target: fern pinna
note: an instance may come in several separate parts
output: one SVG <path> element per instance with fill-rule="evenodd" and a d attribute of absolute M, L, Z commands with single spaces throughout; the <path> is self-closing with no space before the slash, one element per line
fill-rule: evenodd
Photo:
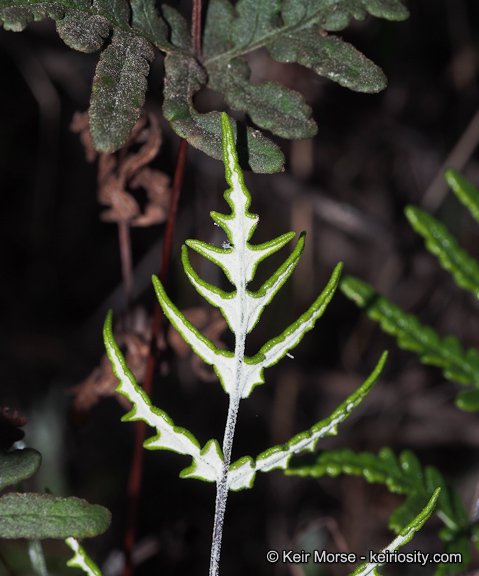
<path fill-rule="evenodd" d="M 445 524 L 439 534 L 445 545 L 445 552 L 450 553 L 460 553 L 463 563 L 451 562 L 438 564 L 435 576 L 440 576 L 466 570 L 471 560 L 469 545 L 470 539 L 477 540 L 478 525 L 470 521 L 458 495 L 447 483 L 440 471 L 431 465 L 423 469 L 417 457 L 410 450 L 403 450 L 398 458 L 389 447 L 381 448 L 377 455 L 370 452 L 356 453 L 349 449 L 327 450 L 315 455 L 310 455 L 294 459 L 284 474 L 318 478 L 324 475 L 335 477 L 341 474 L 345 474 L 363 477 L 367 482 L 384 484 L 390 492 L 406 495 L 406 501 L 390 514 L 389 527 L 399 534 L 404 526 L 410 523 L 419 509 L 425 505 L 437 488 L 442 488 L 437 502 L 436 513 Z"/>
<path fill-rule="evenodd" d="M 457 395 L 455 403 L 459 408 L 469 411 L 479 411 L 479 349 L 473 346 L 465 351 L 456 336 L 449 335 L 442 339 L 432 327 L 422 325 L 416 316 L 407 313 L 398 306 L 375 292 L 373 288 L 365 282 L 355 277 L 347 276 L 341 282 L 341 291 L 359 306 L 365 309 L 369 317 L 378 322 L 384 331 L 396 337 L 398 345 L 404 349 L 414 351 L 423 363 L 432 365 L 442 368 L 444 377 L 450 380 L 470 387 Z M 441 222 L 426 212 L 414 206 L 408 206 L 405 210 L 405 214 L 414 230 L 424 238 L 427 249 L 436 256 L 441 266 L 450 273 L 458 286 L 471 292 L 475 297 L 479 297 L 479 262 L 460 247 L 455 239 Z M 446 171 L 446 179 L 459 200 L 466 206 L 474 219 L 479 223 L 479 190 L 456 171 L 451 169 Z"/>
<path fill-rule="evenodd" d="M 194 240 L 187 241 L 187 245 L 222 268 L 235 290 L 226 292 L 200 279 L 189 262 L 187 246 L 183 246 L 182 260 L 185 271 L 190 281 L 199 293 L 212 304 L 220 309 L 235 337 L 234 351 L 219 349 L 193 326 L 169 299 L 160 281 L 153 277 L 158 298 L 165 314 L 197 354 L 207 363 L 213 366 L 224 390 L 229 396 L 229 405 L 222 446 L 213 438 L 202 447 L 193 434 L 184 428 L 177 427 L 166 413 L 153 406 L 144 392 L 137 384 L 113 338 L 111 312 L 106 319 L 104 330 L 105 345 L 115 373 L 120 381 L 117 391 L 125 395 L 133 404 L 133 409 L 122 418 L 127 421 L 143 420 L 156 429 L 158 433 L 144 443 L 147 449 L 167 449 L 193 457 L 192 464 L 181 472 L 181 477 L 192 477 L 216 483 L 217 491 L 209 576 L 218 575 L 224 516 L 228 491 L 252 487 L 257 471 L 265 472 L 278 468 L 286 468 L 291 456 L 305 450 L 313 450 L 319 438 L 337 433 L 337 427 L 364 398 L 378 378 L 386 358 L 384 353 L 375 369 L 365 383 L 328 417 L 283 445 L 270 448 L 255 458 L 245 456 L 231 464 L 234 433 L 240 401 L 250 395 L 254 387 L 263 383 L 263 370 L 277 362 L 299 343 L 323 313 L 338 284 L 341 265 L 336 267 L 326 288 L 306 312 L 277 337 L 269 341 L 252 357 L 245 356 L 245 343 L 247 335 L 257 323 L 264 309 L 292 273 L 300 257 L 304 244 L 304 234 L 301 235 L 293 252 L 270 278 L 255 293 L 247 289 L 259 263 L 285 245 L 294 236 L 292 232 L 258 246 L 248 243 L 258 223 L 258 216 L 249 212 L 250 196 L 243 182 L 243 176 L 239 165 L 232 132 L 227 116 L 222 114 L 224 162 L 227 181 L 231 188 L 224 195 L 232 210 L 230 215 L 211 212 L 212 219 L 227 233 L 228 241 L 222 248 Z M 437 497 L 437 492 L 423 511 L 394 542 L 395 548 L 405 543 L 427 518 Z M 373 569 L 369 564 L 360 569 L 366 573 Z"/>

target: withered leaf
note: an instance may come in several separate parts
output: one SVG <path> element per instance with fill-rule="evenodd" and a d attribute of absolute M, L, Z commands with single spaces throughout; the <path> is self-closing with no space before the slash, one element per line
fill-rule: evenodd
<path fill-rule="evenodd" d="M 123 148 L 114 153 L 98 153 L 93 146 L 88 124 L 88 113 L 75 113 L 71 125 L 71 130 L 79 134 L 84 147 L 87 160 L 91 162 L 98 158 L 98 201 L 109 208 L 101 214 L 102 221 L 127 223 L 131 226 L 139 226 L 143 227 L 164 222 L 167 218 L 170 199 L 169 177 L 162 172 L 147 166 L 158 154 L 162 139 L 157 117 L 152 114 L 140 116 Z M 143 208 L 131 192 L 142 188 L 146 191 L 147 201 Z"/>

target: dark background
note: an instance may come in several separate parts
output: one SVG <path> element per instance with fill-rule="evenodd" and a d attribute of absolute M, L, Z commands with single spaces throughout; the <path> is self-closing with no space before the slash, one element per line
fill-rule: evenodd
<path fill-rule="evenodd" d="M 385 70 L 390 85 L 381 95 L 355 94 L 296 66 L 273 64 L 261 50 L 250 57 L 255 81 L 275 78 L 304 92 L 320 129 L 312 141 L 279 142 L 287 157 L 286 173 L 272 176 L 245 175 L 253 197 L 252 210 L 262 218 L 253 241 L 262 242 L 292 229 L 308 231 L 308 247 L 293 277 L 271 305 L 250 338 L 251 353 L 297 318 L 325 285 L 335 264 L 342 260 L 346 273 L 358 275 L 444 336 L 454 332 L 465 347 L 479 345 L 478 306 L 472 295 L 458 289 L 408 226 L 402 211 L 408 203 L 423 206 L 441 218 L 469 252 L 479 258 L 478 228 L 440 179 L 444 164 L 451 161 L 477 185 L 479 181 L 478 127 L 467 132 L 479 106 L 479 4 L 472 0 L 417 0 L 407 3 L 412 17 L 401 24 L 372 19 L 352 25 L 341 34 Z M 114 398 L 102 399 L 80 424 L 73 418 L 69 388 L 85 379 L 98 364 L 103 351 L 101 328 L 107 308 L 122 314 L 121 276 L 116 225 L 102 223 L 96 195 L 96 167 L 86 162 L 79 138 L 68 130 L 74 111 L 86 109 L 97 55 L 80 54 L 67 48 L 57 36 L 51 20 L 30 25 L 22 35 L 0 30 L 0 182 L 2 197 L 0 216 L 0 375 L 0 403 L 28 417 L 25 442 L 44 453 L 42 472 L 28 488 L 84 497 L 113 510 L 111 530 L 86 545 L 100 565 L 109 562 L 103 576 L 116 574 L 113 560 L 121 549 L 125 517 L 125 490 L 133 442 L 133 425 L 119 422 L 124 410 Z M 339 436 L 321 441 L 319 448 L 344 447 L 377 452 L 382 446 L 413 450 L 425 465 L 436 465 L 458 491 L 468 511 L 473 502 L 478 475 L 479 422 L 476 415 L 458 411 L 452 403 L 461 386 L 445 381 L 439 370 L 422 366 L 412 353 L 402 351 L 339 292 L 315 328 L 288 359 L 266 372 L 266 380 L 241 407 L 233 458 L 254 455 L 323 419 L 365 380 L 385 348 L 390 350 L 387 366 L 376 388 L 339 430 Z M 281 565 L 267 565 L 266 550 L 302 547 L 306 536 L 313 547 L 336 551 L 342 540 L 357 554 L 386 545 L 393 537 L 387 529 L 388 516 L 403 499 L 358 478 L 297 479 L 275 472 L 257 477 L 254 489 L 229 495 L 222 558 L 222 574 L 301 574 Z M 214 486 L 177 477 L 190 459 L 166 452 L 145 454 L 145 478 L 138 538 L 146 557 L 137 574 L 206 574 L 214 509 Z M 169 291 L 180 308 L 202 303 L 185 280 L 178 255 L 186 237 L 212 241 L 215 231 L 208 210 L 226 211 L 222 165 L 190 147 L 176 233 Z M 153 400 L 179 424 L 188 427 L 203 445 L 209 438 L 221 438 L 228 403 L 218 384 L 200 381 L 187 362 L 172 360 L 167 374 L 157 378 Z M 136 273 L 137 303 L 152 311 L 154 296 L 149 277 L 159 271 L 163 225 L 131 231 L 135 265 L 150 258 Z M 173 176 L 179 139 L 161 118 L 164 143 L 154 166 Z M 151 72 L 146 108 L 161 117 L 161 56 L 157 57 Z M 441 522 L 435 517 L 417 537 L 412 548 L 432 552 L 443 550 L 436 534 Z M 24 542 L 0 542 L 0 550 L 22 574 L 28 574 Z M 45 544 L 53 574 L 67 574 L 63 560 L 70 555 L 64 544 L 51 541 Z M 196 98 L 200 111 L 222 105 L 218 96 L 206 91 Z M 284 250 L 273 263 L 257 272 L 264 279 L 286 256 Z M 351 566 L 335 566 L 329 572 L 347 574 Z M 420 572 L 417 566 L 407 566 L 407 573 Z"/>

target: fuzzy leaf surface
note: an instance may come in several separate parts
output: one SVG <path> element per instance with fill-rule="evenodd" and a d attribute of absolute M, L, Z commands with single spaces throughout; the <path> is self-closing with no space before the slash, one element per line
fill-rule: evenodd
<path fill-rule="evenodd" d="M 442 223 L 426 212 L 416 207 L 408 206 L 405 210 L 405 214 L 414 230 L 424 238 L 427 249 L 437 257 L 442 267 L 452 274 L 457 285 L 472 292 L 478 298 L 479 296 L 479 263 L 464 250 L 459 247 L 454 237 L 449 233 L 447 229 Z"/>
<path fill-rule="evenodd" d="M 387 82 L 383 71 L 351 45 L 337 37 L 327 35 L 314 25 L 300 35 L 273 42 L 268 46 L 268 50 L 272 57 L 280 62 L 289 63 L 296 62 L 312 70 L 316 73 L 354 91 L 370 93 L 375 93 L 385 89 Z"/>
<path fill-rule="evenodd" d="M 147 85 L 146 78 L 149 72 L 149 62 L 153 60 L 154 52 L 149 42 L 132 34 L 117 30 L 113 34 L 111 43 L 106 50 L 102 52 L 93 82 L 91 103 L 89 112 L 91 136 L 96 149 L 103 152 L 112 152 L 120 148 L 128 138 L 132 128 L 138 119 L 143 105 Z"/>
<path fill-rule="evenodd" d="M 249 66 L 243 57 L 250 52 L 265 47 L 273 58 L 284 63 L 299 63 L 317 73 L 353 90 L 365 92 L 378 92 L 386 86 L 385 76 L 379 68 L 351 45 L 336 36 L 328 35 L 327 31 L 339 31 L 347 26 L 351 18 L 364 19 L 368 14 L 392 20 L 401 20 L 407 18 L 408 12 L 400 1 L 341 0 L 332 4 L 330 0 L 319 0 L 313 3 L 308 0 L 241 0 L 233 7 L 228 0 L 212 0 L 209 4 L 204 34 L 203 51 L 203 62 L 208 74 L 210 87 L 223 93 L 226 101 L 232 108 L 245 112 L 260 127 L 286 138 L 308 138 L 316 133 L 317 127 L 311 117 L 311 111 L 301 95 L 293 90 L 274 82 L 251 83 Z"/>
<path fill-rule="evenodd" d="M 259 127 L 285 138 L 310 138 L 317 130 L 310 108 L 301 94 L 276 82 L 251 83 L 249 67 L 243 57 L 259 48 L 266 48 L 273 57 L 282 62 L 296 62 L 353 90 L 375 92 L 384 88 L 387 82 L 381 70 L 352 46 L 336 36 L 330 36 L 327 31 L 340 31 L 348 25 L 351 18 L 362 20 L 368 15 L 394 20 L 404 20 L 409 14 L 400 0 L 339 0 L 333 4 L 328 0 L 267 0 L 260 2 L 241 0 L 234 6 L 227 0 L 212 0 L 208 5 L 203 42 L 203 57 L 200 64 L 193 58 L 189 31 L 185 19 L 173 8 L 163 4 L 159 16 L 153 0 L 59 0 L 49 2 L 30 0 L 0 0 L 0 22 L 9 30 L 22 31 L 30 21 L 51 17 L 56 21 L 59 35 L 72 48 L 86 52 L 98 51 L 111 35 L 113 40 L 101 57 L 94 83 L 91 102 L 91 129 L 95 147 L 102 152 L 116 151 L 124 144 L 144 101 L 152 44 L 168 55 L 165 67 L 164 113 L 175 131 L 194 146 L 215 158 L 221 158 L 221 130 L 218 112 L 199 114 L 192 104 L 193 95 L 203 86 L 222 92 L 226 102 L 233 108 L 246 113 Z M 260 132 L 238 124 L 237 143 L 242 167 L 269 174 L 282 169 L 284 159 L 277 146 Z M 107 119 L 109 113 L 113 119 L 110 129 Z"/>
<path fill-rule="evenodd" d="M 152 43 L 162 50 L 175 50 L 174 46 L 168 41 L 168 26 L 157 14 L 153 0 L 80 0 L 45 2 L 26 0 L 0 0 L 0 22 L 7 30 L 20 31 L 31 21 L 50 17 L 56 21 L 58 34 L 69 47 L 84 52 L 94 52 L 101 49 L 112 31 L 111 43 L 101 54 L 93 84 L 90 106 L 90 124 L 93 141 L 97 150 L 104 152 L 116 151 L 125 143 L 139 115 L 144 102 L 149 65 L 154 56 Z"/>
<path fill-rule="evenodd" d="M 368 316 L 379 323 L 383 331 L 396 337 L 398 345 L 404 349 L 414 351 L 423 363 L 441 367 L 445 378 L 466 385 L 473 384 L 476 390 L 479 386 L 479 351 L 473 347 L 465 351 L 455 336 L 451 336 L 441 339 L 432 327 L 422 325 L 414 315 L 408 314 L 402 309 L 374 291 L 370 285 L 355 277 L 347 276 L 342 281 L 340 286 L 343 293 L 360 307 L 365 309 Z"/>
<path fill-rule="evenodd" d="M 295 436 L 285 444 L 273 447 L 260 454 L 255 460 L 249 457 L 244 457 L 231 466 L 229 476 L 229 485 L 231 490 L 238 490 L 252 487 L 257 471 L 267 472 L 277 468 L 286 469 L 292 456 L 306 450 L 313 451 L 319 439 L 327 436 L 336 435 L 338 425 L 347 418 L 355 407 L 361 403 L 378 379 L 388 355 L 384 353 L 375 369 L 370 376 L 358 390 L 344 401 L 328 418 L 318 423 L 310 429 Z"/>
<path fill-rule="evenodd" d="M 108 527 L 111 521 L 110 512 L 102 506 L 89 504 L 87 501 L 73 497 L 63 498 L 47 494 L 25 493 L 8 493 L 0 498 L 0 538 L 25 538 L 30 539 L 59 538 L 64 539 L 71 536 L 78 538 L 91 537 L 103 533 Z"/>
<path fill-rule="evenodd" d="M 22 450 L 15 450 L 12 452 L 6 452 L 0 449 L 0 491 L 8 486 L 13 485 L 34 475 L 40 467 L 42 458 L 38 451 L 31 448 L 26 448 Z"/>
<path fill-rule="evenodd" d="M 197 112 L 193 104 L 193 97 L 202 87 L 207 85 L 207 76 L 204 69 L 199 65 L 193 57 L 177 53 L 172 53 L 165 58 L 165 77 L 163 114 L 177 134 L 186 139 L 194 147 L 217 159 L 222 159 L 221 117 L 220 112 L 215 111 L 204 114 Z M 241 166 L 259 173 L 270 173 L 283 170 L 284 156 L 276 145 L 258 131 L 238 122 L 233 121 L 233 130 Z"/>
<path fill-rule="evenodd" d="M 246 61 L 239 58 L 230 61 L 225 69 L 217 69 L 213 66 L 208 68 L 209 80 L 209 85 L 217 91 L 221 92 L 229 106 L 234 109 L 246 111 L 253 122 L 283 138 L 308 138 L 314 136 L 317 131 L 317 126 L 311 116 L 312 111 L 301 94 L 277 82 L 263 82 L 255 85 L 250 82 L 250 69 Z"/>
<path fill-rule="evenodd" d="M 82 52 L 93 52 L 101 48 L 111 30 L 121 30 L 135 34 L 153 43 L 162 50 L 170 50 L 175 49 L 168 40 L 168 28 L 165 22 L 157 14 L 152 0 L 80 0 L 56 0 L 52 2 L 47 2 L 40 0 L 0 0 L 0 22 L 6 30 L 21 31 L 32 21 L 37 21 L 50 17 L 56 21 L 58 33 L 67 45 Z"/>

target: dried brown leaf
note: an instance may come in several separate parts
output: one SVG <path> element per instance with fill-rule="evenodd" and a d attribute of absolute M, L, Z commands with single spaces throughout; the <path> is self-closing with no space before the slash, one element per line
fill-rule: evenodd
<path fill-rule="evenodd" d="M 80 134 L 80 139 L 84 147 L 87 160 L 92 161 L 99 157 L 97 178 L 98 184 L 98 199 L 101 204 L 110 207 L 101 214 L 102 221 L 127 223 L 131 226 L 147 226 L 164 222 L 167 218 L 170 199 L 169 177 L 163 173 L 147 166 L 157 155 L 162 142 L 161 132 L 157 117 L 151 114 L 141 116 L 135 125 L 129 138 L 122 149 L 112 154 L 98 153 L 93 147 L 88 124 L 88 113 L 75 113 L 70 129 Z M 143 210 L 130 191 L 143 188 L 148 196 Z"/>

